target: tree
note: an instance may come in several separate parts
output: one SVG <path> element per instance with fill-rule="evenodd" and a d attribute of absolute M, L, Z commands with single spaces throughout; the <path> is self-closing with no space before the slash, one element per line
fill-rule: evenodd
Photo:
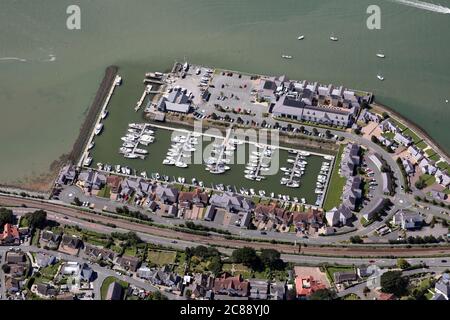
<path fill-rule="evenodd" d="M 11 210 L 4 208 L 0 208 L 0 228 L 3 228 L 5 224 L 9 223 L 13 223 L 14 217 L 12 210 Z"/>
<path fill-rule="evenodd" d="M 10 266 L 6 264 L 3 264 L 2 267 L 3 272 L 7 274 L 8 273 L 10 272 Z"/>
<path fill-rule="evenodd" d="M 350 239 L 351 243 L 355 244 L 359 244 L 364 242 L 362 238 L 360 236 L 356 235 L 357 236 L 351 236 Z"/>
<path fill-rule="evenodd" d="M 222 267 L 223 265 L 219 255 L 217 256 L 212 258 L 208 266 L 208 268 L 216 277 L 222 271 Z"/>
<path fill-rule="evenodd" d="M 254 249 L 250 247 L 242 247 L 244 248 L 239 248 L 234 250 L 231 257 L 233 262 L 236 263 L 241 263 L 247 266 L 254 268 L 256 268 L 260 262 L 255 250 L 256 249 Z"/>
<path fill-rule="evenodd" d="M 82 203 L 78 197 L 75 197 L 73 201 L 73 205 L 74 204 L 77 206 L 81 206 L 82 204 Z"/>
<path fill-rule="evenodd" d="M 150 294 L 149 293 L 148 300 L 168 300 L 167 296 L 163 295 L 160 291 L 156 291 L 154 292 Z"/>
<path fill-rule="evenodd" d="M 376 136 L 372 135 L 371 137 L 371 141 L 374 143 L 377 143 L 378 145 L 379 141 L 379 140 Z"/>
<path fill-rule="evenodd" d="M 425 188 L 426 186 L 426 184 L 424 180 L 422 179 L 420 179 L 415 182 L 415 187 L 420 190 L 421 189 Z"/>
<path fill-rule="evenodd" d="M 382 115 L 383 119 L 386 119 L 390 117 L 388 113 L 387 112 L 383 112 Z"/>
<path fill-rule="evenodd" d="M 25 219 L 29 222 L 30 228 L 35 229 L 35 228 L 44 229 L 47 224 L 47 215 L 46 211 L 42 210 L 39 210 L 25 214 Z"/>
<path fill-rule="evenodd" d="M 277 250 L 273 249 L 262 249 L 261 251 L 260 258 L 262 263 L 267 267 L 272 270 L 278 270 L 283 268 L 284 264 L 283 260 L 280 259 L 281 255 Z"/>
<path fill-rule="evenodd" d="M 409 280 L 405 277 L 402 277 L 402 271 L 389 271 L 381 274 L 381 291 L 387 293 L 391 293 L 399 297 L 405 294 Z"/>
<path fill-rule="evenodd" d="M 410 265 L 409 262 L 402 258 L 398 258 L 400 259 L 397 259 L 397 264 L 398 268 L 402 269 L 402 270 L 406 269 L 411 266 Z"/>
<path fill-rule="evenodd" d="M 326 289 L 320 289 L 314 292 L 309 296 L 309 300 L 332 300 L 336 298 L 336 294 L 334 290 L 328 289 L 324 288 Z"/>
<path fill-rule="evenodd" d="M 318 129 L 314 127 L 312 130 L 314 134 L 314 135 L 318 135 Z"/>
<path fill-rule="evenodd" d="M 187 289 L 185 292 L 185 297 L 189 299 L 190 297 L 191 299 L 192 294 L 192 290 L 191 289 Z"/>

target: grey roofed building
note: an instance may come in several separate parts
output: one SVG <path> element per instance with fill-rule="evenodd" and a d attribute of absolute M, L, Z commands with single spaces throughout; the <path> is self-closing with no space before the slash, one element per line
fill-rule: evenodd
<path fill-rule="evenodd" d="M 409 175 L 413 175 L 415 172 L 414 166 L 409 160 L 405 158 L 406 159 L 402 159 L 402 164 L 404 168 L 406 173 Z"/>
<path fill-rule="evenodd" d="M 87 243 L 85 246 L 85 254 L 90 257 L 92 257 L 96 259 L 113 261 L 116 257 L 116 253 L 113 251 L 109 249 L 103 248 L 98 247 Z"/>
<path fill-rule="evenodd" d="M 357 274 L 353 271 L 351 272 L 335 272 L 333 275 L 335 283 L 338 284 L 345 282 L 357 281 Z"/>
<path fill-rule="evenodd" d="M 424 158 L 419 162 L 419 166 L 424 174 L 434 175 L 437 171 L 437 167 L 434 164 L 434 162 L 426 158 Z"/>
<path fill-rule="evenodd" d="M 210 199 L 210 203 L 216 207 L 223 208 L 230 212 L 237 212 L 242 211 L 244 212 L 252 210 L 254 207 L 254 203 L 250 200 L 242 196 L 237 194 L 233 194 L 232 192 L 225 192 L 220 195 L 218 194 L 213 194 Z"/>
<path fill-rule="evenodd" d="M 158 200 L 164 203 L 173 203 L 177 202 L 178 196 L 178 190 L 174 188 L 172 188 L 166 185 L 158 185 L 155 190 L 155 192 L 157 199 Z"/>
<path fill-rule="evenodd" d="M 61 235 L 48 230 L 43 230 L 41 234 L 40 240 L 43 242 L 44 242 L 50 247 L 58 246 L 59 242 L 61 238 Z"/>
<path fill-rule="evenodd" d="M 84 187 L 87 188 L 91 188 L 94 190 L 100 190 L 106 183 L 106 176 L 102 174 L 92 170 L 88 170 L 80 173 L 79 178 L 78 176 L 78 181 L 82 182 Z"/>
<path fill-rule="evenodd" d="M 135 180 L 127 178 L 121 182 L 121 189 L 120 193 L 121 197 L 131 196 L 132 194 L 138 190 L 139 190 L 139 182 Z"/>
<path fill-rule="evenodd" d="M 370 121 L 378 123 L 380 122 L 382 118 L 379 114 L 370 112 L 369 110 L 365 109 L 361 112 L 361 119 L 365 120 L 366 121 Z"/>
<path fill-rule="evenodd" d="M 204 217 L 204 220 L 209 221 L 213 221 L 215 217 L 216 211 L 216 207 L 213 205 L 211 205 L 206 208 L 206 209 Z"/>
<path fill-rule="evenodd" d="M 36 291 L 41 295 L 47 297 L 51 297 L 56 295 L 57 293 L 57 292 L 56 288 L 53 287 L 48 284 L 40 283 L 39 282 L 36 286 Z"/>
<path fill-rule="evenodd" d="M 79 275 L 81 280 L 91 282 L 93 281 L 95 277 L 95 273 L 94 271 L 88 264 L 84 263 L 80 266 L 80 268 Z"/>
<path fill-rule="evenodd" d="M 157 104 L 157 109 L 160 111 L 165 112 L 172 111 L 170 112 L 188 113 L 190 110 L 190 99 L 185 93 L 180 90 L 172 89 L 172 91 L 166 96 L 161 97 Z"/>
<path fill-rule="evenodd" d="M 286 283 L 284 282 L 271 282 L 269 288 L 269 298 L 272 300 L 285 300 L 286 296 Z"/>
<path fill-rule="evenodd" d="M 64 234 L 62 237 L 62 245 L 66 246 L 70 248 L 77 249 L 81 247 L 82 243 L 81 239 L 77 238 L 79 237 Z"/>
<path fill-rule="evenodd" d="M 367 207 L 368 209 L 367 205 L 364 209 L 364 212 L 362 213 L 362 217 L 368 221 L 372 220 L 375 216 L 385 205 L 387 201 L 387 199 L 380 197 L 379 198 L 375 200 L 373 204 L 372 203 L 368 210 Z"/>
<path fill-rule="evenodd" d="M 381 136 L 377 139 L 379 139 L 380 143 L 387 147 L 391 147 L 394 143 L 393 141 L 389 139 L 382 136 Z"/>
<path fill-rule="evenodd" d="M 117 261 L 118 264 L 123 268 L 129 270 L 133 272 L 136 272 L 141 263 L 141 259 L 138 257 L 129 256 L 123 255 L 124 256 L 118 258 Z"/>
<path fill-rule="evenodd" d="M 249 299 L 254 300 L 267 300 L 269 291 L 269 284 L 267 280 L 259 280 L 251 279 L 249 280 L 250 286 L 250 290 Z"/>
<path fill-rule="evenodd" d="M 373 274 L 375 271 L 377 269 L 372 267 L 372 268 L 365 266 L 361 266 L 357 268 L 357 273 L 360 278 L 364 278 L 369 276 Z"/>
<path fill-rule="evenodd" d="M 435 290 L 436 294 L 441 294 L 444 299 L 441 298 L 441 300 L 449 300 L 450 296 L 450 274 L 448 273 L 444 273 L 441 278 L 435 285 Z"/>
<path fill-rule="evenodd" d="M 381 172 L 382 184 L 382 192 L 387 195 L 391 193 L 392 191 L 392 185 L 390 177 L 387 172 Z"/>
<path fill-rule="evenodd" d="M 55 256 L 43 253 L 37 253 L 36 256 L 36 263 L 39 267 L 43 268 L 56 263 L 56 258 Z"/>
<path fill-rule="evenodd" d="M 137 271 L 137 272 L 138 277 L 149 280 L 153 274 L 153 271 L 146 265 L 142 265 Z"/>
<path fill-rule="evenodd" d="M 417 162 L 418 162 L 423 159 L 424 156 L 422 151 L 418 148 L 415 146 L 409 146 L 407 150 L 415 160 Z"/>
<path fill-rule="evenodd" d="M 362 197 L 361 182 L 362 181 L 360 176 L 356 176 L 348 178 L 344 187 L 344 191 L 342 197 L 343 205 L 347 207 L 352 210 L 355 210 L 356 206 L 358 200 Z"/>
<path fill-rule="evenodd" d="M 121 300 L 122 298 L 123 293 L 123 289 L 121 285 L 118 282 L 114 281 L 109 285 L 105 299 L 108 300 Z"/>
<path fill-rule="evenodd" d="M 413 143 L 413 139 L 410 137 L 403 134 L 399 132 L 397 132 L 394 137 L 394 141 L 395 141 L 398 143 L 403 145 L 404 146 L 408 146 L 412 144 Z"/>
<path fill-rule="evenodd" d="M 344 205 L 342 205 L 337 208 L 336 207 L 327 212 L 325 216 L 327 221 L 330 226 L 333 226 L 346 225 L 353 216 L 353 214 L 349 208 Z"/>
<path fill-rule="evenodd" d="M 360 157 L 359 153 L 360 149 L 359 145 L 351 143 L 349 143 L 344 149 L 342 155 L 340 169 L 341 167 L 341 175 L 345 177 L 353 176 L 355 168 L 360 164 Z"/>
<path fill-rule="evenodd" d="M 394 133 L 401 132 L 401 131 L 398 126 L 391 121 L 391 119 L 384 119 L 379 125 L 380 129 L 384 132 L 389 131 Z"/>
<path fill-rule="evenodd" d="M 423 226 L 424 219 L 419 213 L 410 211 L 400 210 L 395 214 L 393 218 L 393 222 L 395 225 L 399 225 L 402 229 L 408 230 L 419 229 Z"/>
<path fill-rule="evenodd" d="M 71 184 L 75 180 L 76 174 L 76 170 L 75 166 L 71 165 L 67 165 L 62 168 L 58 177 L 58 183 L 62 185 L 65 184 Z"/>

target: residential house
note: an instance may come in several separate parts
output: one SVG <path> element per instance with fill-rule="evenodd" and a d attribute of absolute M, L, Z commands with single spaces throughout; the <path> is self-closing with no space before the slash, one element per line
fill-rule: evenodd
<path fill-rule="evenodd" d="M 448 195 L 445 193 L 441 191 L 435 190 L 431 190 L 430 192 L 432 197 L 436 200 L 439 201 L 443 201 L 447 200 Z"/>
<path fill-rule="evenodd" d="M 432 299 L 433 300 L 449 300 L 450 296 L 450 274 L 448 273 L 444 273 L 441 278 L 435 285 L 435 293 Z"/>
<path fill-rule="evenodd" d="M 401 129 L 390 119 L 384 119 L 379 125 L 380 129 L 384 132 L 391 132 L 396 133 L 401 132 Z"/>
<path fill-rule="evenodd" d="M 128 270 L 134 272 L 136 272 L 139 267 L 141 263 L 141 259 L 138 257 L 129 256 L 123 255 L 123 256 L 118 258 L 117 261 L 117 262 L 123 269 Z"/>
<path fill-rule="evenodd" d="M 386 172 L 381 172 L 382 185 L 382 192 L 386 195 L 390 195 L 392 191 L 392 183 L 390 174 L 389 174 Z"/>
<path fill-rule="evenodd" d="M 361 199 L 362 195 L 361 183 L 362 181 L 360 176 L 353 176 L 348 178 L 344 187 L 344 189 L 342 197 L 342 204 L 352 210 L 356 210 L 357 202 Z"/>
<path fill-rule="evenodd" d="M 271 300 L 285 300 L 286 298 L 286 283 L 284 282 L 271 282 L 269 288 L 269 294 L 268 298 Z"/>
<path fill-rule="evenodd" d="M 424 158 L 419 162 L 419 166 L 422 172 L 422 173 L 426 174 L 433 175 L 437 172 L 437 168 L 434 164 L 434 162 L 426 158 Z"/>
<path fill-rule="evenodd" d="M 191 208 L 194 206 L 202 207 L 203 209 L 208 203 L 208 194 L 204 192 L 203 192 L 198 188 L 197 187 L 194 191 L 190 192 L 180 192 L 178 198 L 178 203 L 179 208 Z"/>
<path fill-rule="evenodd" d="M 113 251 L 109 249 L 98 247 L 90 244 L 86 244 L 84 250 L 85 254 L 89 257 L 98 260 L 114 261 L 114 258 L 115 260 L 117 254 Z"/>
<path fill-rule="evenodd" d="M 344 149 L 342 154 L 341 161 L 340 170 L 341 168 L 341 175 L 345 177 L 349 177 L 354 175 L 356 167 L 359 166 L 360 162 L 360 149 L 359 145 L 353 143 L 349 143 Z"/>
<path fill-rule="evenodd" d="M 402 158 L 402 164 L 405 170 L 406 174 L 411 176 L 414 175 L 415 171 L 414 165 L 408 159 L 404 158 L 403 160 Z"/>
<path fill-rule="evenodd" d="M 250 200 L 240 195 L 229 192 L 225 192 L 221 194 L 213 194 L 210 199 L 210 204 L 220 208 L 226 209 L 228 212 L 251 211 L 254 207 L 254 203 Z"/>
<path fill-rule="evenodd" d="M 445 170 L 437 169 L 435 174 L 436 182 L 444 187 L 449 187 L 450 185 L 450 176 L 449 176 L 447 171 Z"/>
<path fill-rule="evenodd" d="M 110 192 L 110 198 L 113 200 L 117 200 L 119 194 L 121 189 L 122 179 L 120 176 L 114 175 L 109 175 L 106 180 L 106 184 L 109 188 Z"/>
<path fill-rule="evenodd" d="M 315 292 L 319 290 L 327 288 L 326 287 L 326 285 L 317 280 L 312 276 L 303 277 L 301 276 L 297 276 L 295 280 L 295 285 L 296 293 L 298 298 L 306 298 L 308 297 Z"/>
<path fill-rule="evenodd" d="M 305 232 L 306 231 L 310 232 L 312 228 L 316 232 L 324 225 L 323 212 L 317 209 L 310 209 L 305 212 L 292 212 L 292 223 L 297 231 Z"/>
<path fill-rule="evenodd" d="M 60 249 L 65 250 L 65 249 L 69 249 L 71 251 L 76 251 L 80 248 L 81 248 L 83 244 L 81 239 L 73 235 L 68 235 L 64 234 L 62 237 L 60 245 Z"/>
<path fill-rule="evenodd" d="M 357 274 L 353 271 L 349 272 L 336 272 L 333 274 L 334 280 L 334 281 L 336 284 L 347 283 L 358 280 L 357 279 Z"/>
<path fill-rule="evenodd" d="M 393 218 L 393 222 L 395 225 L 399 225 L 402 229 L 409 230 L 419 229 L 423 226 L 424 219 L 419 213 L 410 211 L 400 210 L 395 214 Z"/>
<path fill-rule="evenodd" d="M 37 294 L 42 297 L 47 298 L 51 298 L 56 296 L 57 294 L 57 289 L 54 287 L 48 284 L 40 283 L 36 284 L 38 285 L 34 285 L 36 294 Z"/>
<path fill-rule="evenodd" d="M 249 293 L 250 286 L 248 281 L 243 280 L 242 275 L 232 276 L 228 273 L 224 273 L 215 279 L 214 282 L 213 291 L 215 294 L 224 295 L 243 297 L 248 297 Z"/>
<path fill-rule="evenodd" d="M 347 207 L 343 205 L 342 205 L 337 208 L 336 207 L 327 212 L 325 216 L 327 221 L 330 226 L 336 226 L 347 225 L 350 221 L 350 220 L 353 216 L 353 214 L 351 210 Z"/>
<path fill-rule="evenodd" d="M 71 165 L 67 165 L 63 167 L 60 172 L 57 181 L 57 183 L 61 185 L 67 185 L 71 184 L 75 181 L 76 175 L 76 170 L 75 166 Z"/>
<path fill-rule="evenodd" d="M 37 253 L 35 258 L 36 262 L 36 263 L 40 268 L 44 268 L 50 265 L 54 265 L 56 262 L 57 261 L 55 256 L 43 253 Z"/>
<path fill-rule="evenodd" d="M 7 245 L 5 244 L 12 245 L 19 245 L 20 243 L 20 235 L 19 231 L 17 227 L 9 223 L 4 224 L 4 229 L 2 234 L 0 234 L 0 244 Z"/>
<path fill-rule="evenodd" d="M 415 146 L 409 146 L 407 150 L 411 155 L 413 159 L 414 159 L 416 163 L 418 163 L 424 158 L 424 154 L 423 153 L 420 149 Z"/>
<path fill-rule="evenodd" d="M 103 174 L 96 171 L 90 170 L 86 170 L 88 171 L 82 171 L 79 176 L 78 179 L 78 185 L 82 187 L 83 188 L 85 192 L 91 192 L 95 194 L 99 191 L 105 186 L 106 182 L 106 176 Z"/>
<path fill-rule="evenodd" d="M 268 299 L 269 289 L 269 284 L 267 280 L 261 280 L 251 279 L 249 280 L 250 288 L 249 299 L 254 300 L 266 300 Z"/>
<path fill-rule="evenodd" d="M 61 235 L 59 233 L 55 233 L 51 231 L 47 230 L 43 230 L 41 233 L 40 238 L 40 242 L 43 247 L 47 247 L 50 249 L 54 249 L 58 248 L 59 243 L 61 239 Z"/>
<path fill-rule="evenodd" d="M 394 137 L 394 141 L 406 147 L 407 147 L 413 143 L 413 139 L 409 136 L 403 134 L 399 132 L 397 132 Z"/>
<path fill-rule="evenodd" d="M 156 200 L 166 204 L 172 204 L 177 202 L 179 193 L 177 189 L 170 187 L 166 185 L 158 185 L 155 190 Z"/>

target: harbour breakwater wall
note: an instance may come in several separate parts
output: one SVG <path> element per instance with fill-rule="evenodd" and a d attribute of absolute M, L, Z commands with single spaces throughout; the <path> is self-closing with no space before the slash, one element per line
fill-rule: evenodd
<path fill-rule="evenodd" d="M 78 136 L 68 157 L 68 161 L 74 162 L 78 159 L 83 151 L 84 146 L 86 145 L 93 127 L 103 105 L 108 95 L 110 89 L 113 84 L 119 69 L 117 66 L 108 66 L 105 71 L 105 74 L 94 99 L 89 109 L 88 113 L 84 122 L 81 127 L 80 132 Z"/>

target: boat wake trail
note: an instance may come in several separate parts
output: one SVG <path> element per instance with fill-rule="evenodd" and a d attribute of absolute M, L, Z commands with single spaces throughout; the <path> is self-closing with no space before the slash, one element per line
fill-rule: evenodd
<path fill-rule="evenodd" d="M 445 14 L 450 14 L 450 8 L 444 6 L 426 2 L 417 0 L 391 0 L 391 1 L 405 5 L 413 7 L 424 10 Z"/>
<path fill-rule="evenodd" d="M 27 60 L 25 59 L 20 58 L 16 57 L 1 57 L 0 59 L 0 63 L 2 61 L 12 61 L 27 62 Z"/>

